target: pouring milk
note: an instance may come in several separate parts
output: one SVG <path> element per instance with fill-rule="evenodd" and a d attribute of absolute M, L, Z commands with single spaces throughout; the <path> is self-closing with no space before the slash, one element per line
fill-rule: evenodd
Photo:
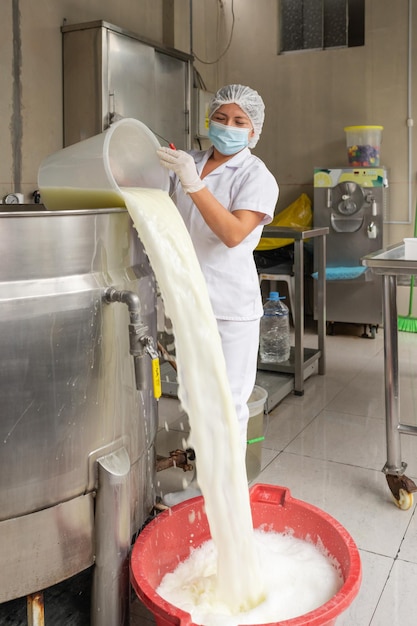
<path fill-rule="evenodd" d="M 194 447 L 198 461 L 198 480 L 203 496 L 212 539 L 197 550 L 171 574 L 165 576 L 158 591 L 165 599 L 189 612 L 196 623 L 208 626 L 235 626 L 239 624 L 262 624 L 290 618 L 313 610 L 331 598 L 341 586 L 342 580 L 334 564 L 313 545 L 292 537 L 253 529 L 245 463 L 234 405 L 229 387 L 221 343 L 204 280 L 191 240 L 180 215 L 167 193 L 159 190 L 123 188 L 125 202 L 148 256 L 160 288 L 167 314 L 172 322 L 175 337 L 179 399 L 189 418 L 191 430 L 190 444 Z"/>
<path fill-rule="evenodd" d="M 191 240 L 180 215 L 167 193 L 159 190 L 123 188 L 123 194 L 126 205 L 151 263 L 163 298 L 165 310 L 172 323 L 175 338 L 179 399 L 189 418 L 191 433 L 190 443 L 194 449 L 198 460 L 198 482 L 203 495 L 212 538 L 219 550 L 215 596 L 234 613 L 250 609 L 260 603 L 265 596 L 254 540 L 244 453 L 241 445 L 236 414 L 229 387 L 221 343 L 206 286 Z"/>

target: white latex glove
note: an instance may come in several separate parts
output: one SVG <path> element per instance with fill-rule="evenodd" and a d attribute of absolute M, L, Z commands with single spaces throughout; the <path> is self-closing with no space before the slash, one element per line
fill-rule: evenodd
<path fill-rule="evenodd" d="M 185 193 L 191 193 L 196 192 L 205 187 L 197 172 L 195 163 L 193 157 L 187 153 L 181 150 L 174 150 L 166 147 L 162 147 L 156 151 L 162 166 L 174 172 L 178 176 Z"/>

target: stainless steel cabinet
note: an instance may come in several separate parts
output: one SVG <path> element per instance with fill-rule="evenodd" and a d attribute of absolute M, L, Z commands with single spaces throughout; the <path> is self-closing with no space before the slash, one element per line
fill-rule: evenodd
<path fill-rule="evenodd" d="M 172 141 L 178 148 L 191 148 L 190 112 L 192 57 L 177 50 L 169 49 L 142 39 L 136 35 L 103 21 L 97 21 L 81 24 L 63 26 L 64 145 L 67 146 L 101 132 L 120 117 L 133 117 L 146 124 L 158 137 L 162 145 Z"/>

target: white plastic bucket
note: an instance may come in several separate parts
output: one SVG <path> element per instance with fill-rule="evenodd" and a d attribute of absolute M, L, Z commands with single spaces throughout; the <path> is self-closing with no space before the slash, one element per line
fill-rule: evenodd
<path fill-rule="evenodd" d="M 249 418 L 247 434 L 246 467 L 248 480 L 251 481 L 259 475 L 261 469 L 262 453 L 262 445 L 264 438 L 264 411 L 268 395 L 266 390 L 259 386 L 255 385 L 248 402 L 249 414 Z"/>
<path fill-rule="evenodd" d="M 404 238 L 404 246 L 405 244 L 404 253 L 404 258 L 407 260 L 417 260 L 417 238 Z"/>
<path fill-rule="evenodd" d="M 45 158 L 40 166 L 38 174 L 38 185 L 43 203 L 49 210 L 88 209 L 119 207 L 125 206 L 120 188 L 129 187 L 155 188 L 169 190 L 169 175 L 167 170 L 161 166 L 156 151 L 160 145 L 152 131 L 140 121 L 127 117 L 115 123 L 102 133 L 67 147 Z"/>

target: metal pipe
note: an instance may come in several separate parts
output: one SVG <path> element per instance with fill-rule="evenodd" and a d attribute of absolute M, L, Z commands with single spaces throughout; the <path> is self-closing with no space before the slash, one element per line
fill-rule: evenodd
<path fill-rule="evenodd" d="M 407 126 L 407 158 L 408 162 L 407 167 L 408 171 L 407 176 L 408 198 L 408 216 L 407 220 L 384 220 L 384 224 L 400 225 L 413 223 L 413 219 L 412 215 L 413 211 L 412 192 L 413 184 L 413 128 L 414 122 L 412 116 L 412 91 L 413 87 L 412 74 L 412 52 L 413 40 L 412 17 L 412 6 L 413 0 L 408 0 L 408 34 L 407 57 L 407 118 L 406 122 Z"/>
<path fill-rule="evenodd" d="M 193 0 L 189 0 L 189 37 L 190 41 L 189 42 L 190 50 L 190 54 L 193 54 Z"/>
<path fill-rule="evenodd" d="M 318 271 L 317 288 L 317 310 L 318 338 L 318 347 L 320 354 L 318 365 L 318 371 L 319 375 L 324 375 L 326 372 L 325 340 L 326 336 L 326 235 L 322 235 L 314 239 L 315 250 L 317 253 L 317 267 Z"/>
<path fill-rule="evenodd" d="M 413 425 L 405 424 L 401 424 L 401 422 L 398 426 L 398 431 L 403 434 L 412 435 L 417 436 L 417 426 Z"/>
<path fill-rule="evenodd" d="M 169 452 L 169 457 L 157 456 L 156 467 L 156 471 L 159 472 L 169 468 L 176 467 L 182 469 L 184 472 L 193 470 L 194 466 L 188 462 L 189 458 L 193 461 L 195 457 L 194 452 L 191 448 L 184 451 L 185 450 L 177 449 Z"/>
<path fill-rule="evenodd" d="M 96 557 L 93 577 L 91 614 L 92 626 L 128 626 L 130 609 L 129 556 L 131 538 L 130 483 L 130 460 L 127 450 L 123 447 L 116 451 L 98 459 L 97 463 L 98 471 L 98 488 L 96 502 L 95 522 L 96 534 Z"/>
<path fill-rule="evenodd" d="M 140 306 L 140 300 L 138 295 L 132 291 L 126 290 L 119 291 L 114 288 L 110 286 L 105 292 L 104 296 L 107 303 L 116 302 L 125 303 L 128 307 L 131 324 L 136 324 L 141 323 Z M 145 326 L 142 327 L 146 328 Z"/>
<path fill-rule="evenodd" d="M 27 596 L 27 612 L 28 626 L 44 626 L 45 623 L 44 618 L 44 598 L 42 592 L 36 592 L 38 593 L 31 594 Z"/>
<path fill-rule="evenodd" d="M 175 467 L 176 468 L 183 469 L 183 471 L 190 471 L 193 469 L 193 465 L 187 463 L 187 456 L 185 452 L 178 450 L 180 451 L 174 451 L 175 457 L 174 455 L 167 457 L 157 457 L 156 466 L 156 471 L 158 472 Z"/>
<path fill-rule="evenodd" d="M 295 296 L 295 313 L 294 317 L 295 335 L 294 358 L 295 363 L 294 368 L 294 395 L 304 395 L 304 243 L 302 239 L 300 240 L 295 239 L 294 244 L 294 272 L 296 277 Z"/>
<path fill-rule="evenodd" d="M 412 95 L 412 32 L 412 0 L 409 0 L 408 5 L 408 56 L 407 79 L 407 112 L 408 144 L 407 148 L 408 152 L 408 217 L 409 223 L 412 223 L 412 210 L 413 204 L 412 200 L 413 162 L 413 140 Z"/>
<path fill-rule="evenodd" d="M 145 361 L 145 356 L 149 356 L 152 359 L 158 359 L 158 354 L 152 337 L 148 334 L 148 328 L 143 322 L 141 316 L 141 309 L 139 296 L 134 292 L 126 290 L 120 291 L 113 288 L 108 288 L 104 294 L 104 300 L 108 303 L 117 302 L 127 304 L 130 318 L 129 331 L 129 336 L 130 354 L 134 357 L 136 388 L 142 391 L 145 387 L 146 375 L 145 370 L 146 366 Z"/>
<path fill-rule="evenodd" d="M 22 26 L 21 19 L 20 0 L 12 0 L 11 4 L 12 16 L 13 53 L 12 62 L 13 87 L 12 96 L 13 102 L 11 119 L 9 125 L 11 131 L 11 135 L 13 186 L 13 191 L 19 193 L 22 187 L 22 144 L 23 135 L 22 70 Z"/>

